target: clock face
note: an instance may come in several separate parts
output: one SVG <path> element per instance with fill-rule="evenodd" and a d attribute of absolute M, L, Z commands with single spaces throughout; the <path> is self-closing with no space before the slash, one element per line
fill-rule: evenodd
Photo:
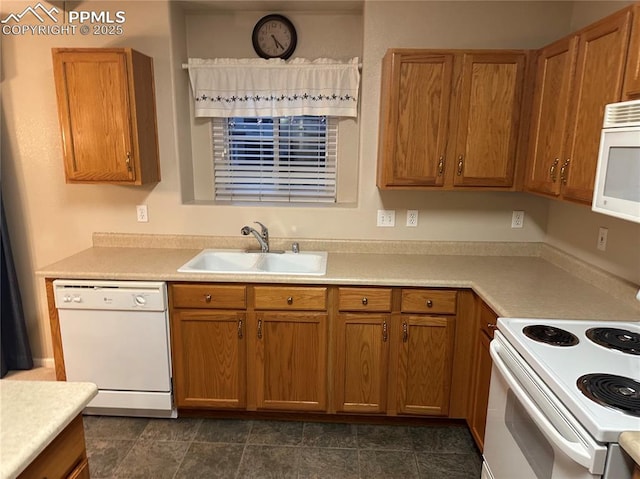
<path fill-rule="evenodd" d="M 273 14 L 260 19 L 254 28 L 252 38 L 254 49 L 262 58 L 281 58 L 286 59 L 290 57 L 295 49 L 297 41 L 297 37 L 295 29 L 292 23 L 285 16 Z"/>

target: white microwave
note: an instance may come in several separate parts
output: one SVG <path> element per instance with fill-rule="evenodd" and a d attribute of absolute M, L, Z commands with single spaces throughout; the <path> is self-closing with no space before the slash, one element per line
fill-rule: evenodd
<path fill-rule="evenodd" d="M 592 207 L 593 211 L 631 221 L 640 223 L 640 100 L 635 100 L 606 105 L 597 166 Z"/>

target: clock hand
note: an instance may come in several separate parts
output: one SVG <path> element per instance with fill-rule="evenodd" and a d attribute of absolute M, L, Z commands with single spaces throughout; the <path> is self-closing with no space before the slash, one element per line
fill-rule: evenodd
<path fill-rule="evenodd" d="M 271 36 L 273 39 L 275 43 L 276 47 L 277 47 L 284 50 L 284 48 L 282 44 L 280 44 L 280 43 L 272 33 Z"/>

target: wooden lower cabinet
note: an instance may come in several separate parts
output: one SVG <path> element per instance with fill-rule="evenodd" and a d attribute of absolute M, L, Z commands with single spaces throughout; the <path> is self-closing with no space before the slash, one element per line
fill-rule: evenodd
<path fill-rule="evenodd" d="M 444 416 L 448 414 L 449 406 L 455 325 L 455 317 L 435 317 L 412 315 L 402 316 L 402 338 L 399 347 L 397 379 L 397 412 L 403 414 L 411 414 Z"/>
<path fill-rule="evenodd" d="M 256 404 L 258 409 L 321 411 L 326 410 L 326 390 L 327 374 L 326 370 L 327 330 L 328 315 L 323 312 L 290 312 L 262 312 L 256 313 L 255 325 L 256 345 L 255 371 L 256 375 Z"/>
<path fill-rule="evenodd" d="M 228 285 L 175 283 L 170 286 L 171 326 L 174 388 L 177 407 L 183 409 L 204 409 L 386 415 L 390 416 L 405 415 L 465 417 L 471 357 L 463 352 L 472 342 L 461 337 L 456 328 L 468 329 L 471 323 L 466 321 L 466 308 L 461 308 L 461 318 L 457 317 L 458 299 L 467 296 L 454 290 L 392 287 L 330 287 L 295 285 Z M 453 392 L 465 391 L 464 399 L 449 400 Z"/>
<path fill-rule="evenodd" d="M 473 365 L 474 369 L 469 401 L 469 411 L 467 417 L 467 421 L 473 437 L 480 450 L 483 450 L 489 392 L 492 364 L 489 348 L 496 326 L 497 316 L 485 303 L 478 299 L 477 329 L 477 340 Z"/>
<path fill-rule="evenodd" d="M 44 478 L 53 479 L 90 479 L 84 434 L 82 415 L 78 415 L 31 463 L 18 477 L 18 479 Z"/>
<path fill-rule="evenodd" d="M 379 414 L 385 413 L 387 408 L 389 352 L 389 330 L 391 323 L 391 314 L 375 313 L 339 314 L 336 328 L 335 395 L 336 409 L 341 412 L 349 412 Z"/>
<path fill-rule="evenodd" d="M 403 289 L 339 288 L 338 299 L 340 312 L 337 316 L 335 343 L 335 407 L 338 412 L 366 413 L 371 414 L 444 416 L 448 415 L 452 372 L 455 331 L 456 291 L 413 288 Z M 442 313 L 442 315 L 418 314 L 427 312 Z"/>
<path fill-rule="evenodd" d="M 172 317 L 174 387 L 177 407 L 244 408 L 246 404 L 246 354 L 245 335 L 246 313 L 237 311 L 185 310 L 173 310 Z"/>

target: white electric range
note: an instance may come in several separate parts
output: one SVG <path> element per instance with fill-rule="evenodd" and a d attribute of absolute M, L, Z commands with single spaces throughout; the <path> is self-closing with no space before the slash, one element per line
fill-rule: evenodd
<path fill-rule="evenodd" d="M 640 323 L 624 322 L 498 318 L 498 330 L 490 346 L 493 363 L 484 450 L 483 477 L 498 479 L 627 479 L 632 477 L 633 463 L 617 444 L 620 432 L 640 429 Z"/>

